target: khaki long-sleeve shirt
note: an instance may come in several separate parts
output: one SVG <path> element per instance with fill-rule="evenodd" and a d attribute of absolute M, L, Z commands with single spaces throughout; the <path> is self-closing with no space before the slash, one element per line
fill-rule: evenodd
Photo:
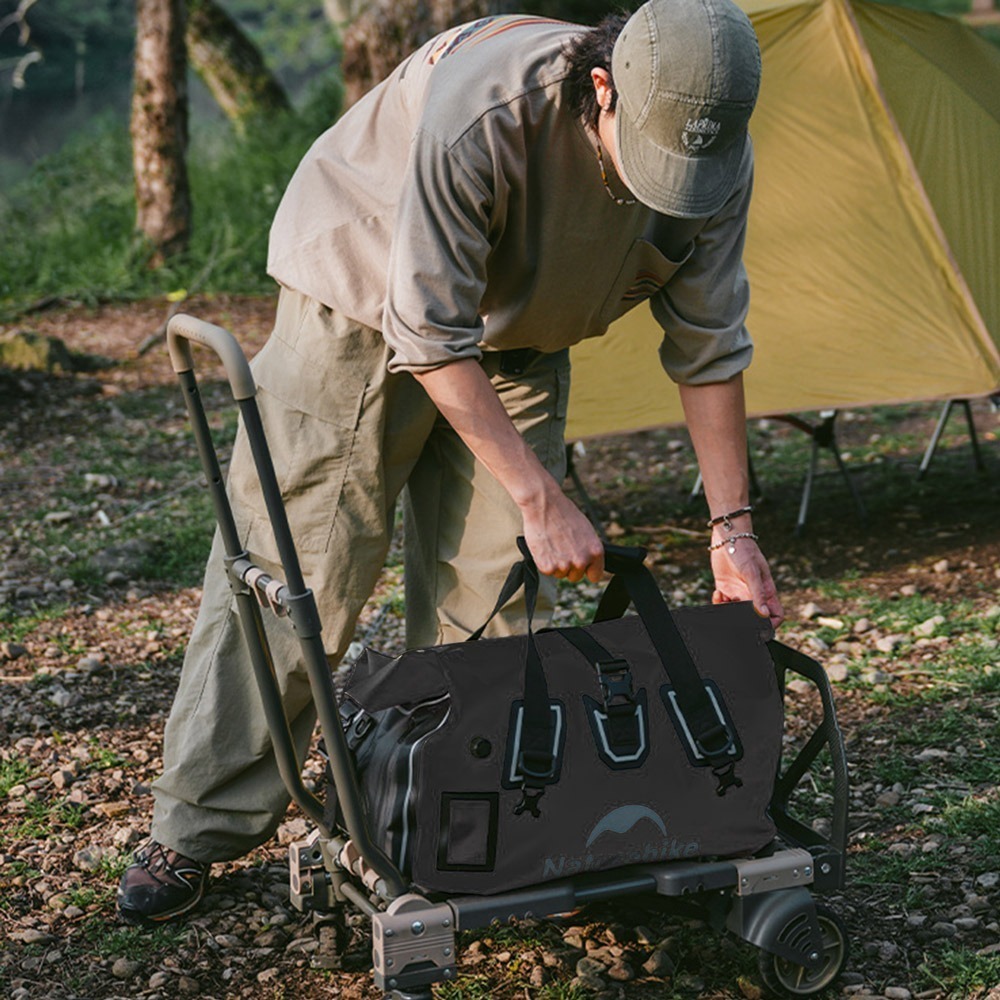
<path fill-rule="evenodd" d="M 391 370 L 423 371 L 488 350 L 530 347 L 550 352 L 603 333 L 614 319 L 647 298 L 664 332 L 660 361 L 674 380 L 695 384 L 726 379 L 749 365 L 752 347 L 744 322 L 750 297 L 742 257 L 753 172 L 752 150 L 748 139 L 740 180 L 724 208 L 711 219 L 681 220 L 658 215 L 643 204 L 620 205 L 607 195 L 591 137 L 571 108 L 564 47 L 581 27 L 535 18 L 508 16 L 482 19 L 430 40 L 317 140 L 293 176 L 272 226 L 268 270 L 276 280 L 382 332 L 393 351 Z M 613 178 L 618 195 L 629 193 Z"/>

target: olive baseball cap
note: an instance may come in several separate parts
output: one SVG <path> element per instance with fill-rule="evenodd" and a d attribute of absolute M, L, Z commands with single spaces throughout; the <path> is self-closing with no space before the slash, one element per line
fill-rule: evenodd
<path fill-rule="evenodd" d="M 618 95 L 615 118 L 618 155 L 624 182 L 640 200 L 661 213 L 682 217 L 710 216 L 720 209 L 735 187 L 748 138 L 746 129 L 758 95 L 761 63 L 757 38 L 746 14 L 730 0 L 649 0 L 630 17 L 616 42 L 612 59 L 612 75 Z"/>

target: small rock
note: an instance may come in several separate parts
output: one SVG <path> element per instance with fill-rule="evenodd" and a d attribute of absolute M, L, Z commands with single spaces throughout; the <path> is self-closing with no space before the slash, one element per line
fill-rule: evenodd
<path fill-rule="evenodd" d="M 855 622 L 852 628 L 853 633 L 858 635 L 863 634 L 871 629 L 872 624 L 868 618 L 862 617 Z"/>
<path fill-rule="evenodd" d="M 181 992 L 192 995 L 200 994 L 201 990 L 201 986 L 197 979 L 189 976 L 181 976 L 178 981 L 178 987 Z"/>
<path fill-rule="evenodd" d="M 69 786 L 75 779 L 74 773 L 67 769 L 63 768 L 54 772 L 51 776 L 51 782 L 57 790 L 63 790 Z"/>
<path fill-rule="evenodd" d="M 603 964 L 597 960 L 589 957 L 585 957 L 578 960 L 575 967 L 576 974 L 581 977 L 588 977 L 597 978 L 606 971 Z"/>
<path fill-rule="evenodd" d="M 899 592 L 900 596 L 907 597 L 916 596 L 919 592 L 918 587 L 913 584 L 907 584 L 900 587 Z"/>
<path fill-rule="evenodd" d="M 937 937 L 948 938 L 955 937 L 959 931 L 953 922 L 938 921 L 932 925 L 930 929 L 932 934 Z"/>
<path fill-rule="evenodd" d="M 301 817 L 297 817 L 280 825 L 277 832 L 278 841 L 282 846 L 286 846 L 297 840 L 301 840 L 308 836 L 309 830 L 308 824 L 305 818 Z"/>
<path fill-rule="evenodd" d="M 539 988 L 544 985 L 547 977 L 547 970 L 542 966 L 536 966 L 533 967 L 529 976 L 529 983 L 532 987 Z"/>
<path fill-rule="evenodd" d="M 815 618 L 823 613 L 820 607 L 814 602 L 808 602 L 800 608 L 799 613 L 800 620 L 810 620 Z"/>
<path fill-rule="evenodd" d="M 903 987 L 899 987 L 889 986 L 884 989 L 883 994 L 887 1000 L 911 1000 L 912 994 L 910 990 Z"/>
<path fill-rule="evenodd" d="M 214 939 L 220 948 L 227 950 L 242 948 L 244 946 L 242 940 L 237 936 L 229 934 L 217 934 Z"/>
<path fill-rule="evenodd" d="M 632 967 L 627 963 L 620 960 L 613 963 L 607 970 L 608 977 L 616 981 L 623 982 L 629 981 L 635 978 L 635 973 Z"/>
<path fill-rule="evenodd" d="M 932 567 L 934 573 L 939 574 L 943 574 L 949 572 L 951 565 L 949 559 L 941 559 L 934 563 Z"/>
<path fill-rule="evenodd" d="M 163 970 L 159 970 L 150 977 L 148 985 L 150 990 L 158 990 L 170 983 L 171 977 L 169 973 Z"/>
<path fill-rule="evenodd" d="M 884 653 L 892 653 L 902 643 L 902 637 L 897 635 L 882 636 L 875 641 L 875 646 L 878 651 Z"/>
<path fill-rule="evenodd" d="M 253 939 L 255 947 L 263 948 L 282 947 L 288 939 L 288 935 L 284 931 L 279 928 L 272 927 L 271 929 L 264 931 Z"/>
<path fill-rule="evenodd" d="M 274 967 L 263 970 L 257 974 L 257 981 L 262 984 L 271 982 L 277 979 L 280 973 L 278 968 Z"/>
<path fill-rule="evenodd" d="M 911 630 L 913 635 L 922 636 L 932 636 L 940 624 L 944 624 L 946 620 L 944 616 L 939 614 L 931 617 L 918 624 Z"/>
<path fill-rule="evenodd" d="M 53 943 L 58 939 L 55 936 L 47 932 L 34 928 L 28 928 L 22 931 L 16 931 L 11 933 L 10 937 L 25 944 L 41 944 L 41 945 Z"/>
<path fill-rule="evenodd" d="M 28 650 L 22 645 L 14 642 L 4 641 L 0 643 L 0 655 L 5 659 L 14 660 L 28 655 Z"/>
<path fill-rule="evenodd" d="M 982 924 L 978 917 L 967 916 L 965 917 L 957 917 L 952 921 L 958 929 L 962 931 L 971 931 L 976 929 Z"/>
<path fill-rule="evenodd" d="M 841 619 L 820 615 L 816 617 L 817 624 L 829 628 L 837 630 L 842 630 L 844 627 L 844 623 Z"/>
<path fill-rule="evenodd" d="M 1000 873 L 996 872 L 988 872 L 982 874 L 976 878 L 975 882 L 978 887 L 985 889 L 991 889 L 996 887 L 1000 881 Z"/>
<path fill-rule="evenodd" d="M 877 806 L 888 808 L 897 806 L 901 800 L 901 795 L 897 792 L 891 789 L 883 792 L 877 796 L 875 801 Z"/>
<path fill-rule="evenodd" d="M 119 958 L 114 961 L 111 970 L 112 974 L 115 978 L 124 980 L 133 978 L 139 971 L 141 967 L 141 963 L 124 958 Z"/>
<path fill-rule="evenodd" d="M 841 683 L 847 680 L 849 675 L 849 669 L 846 663 L 832 662 L 826 667 L 826 672 L 830 682 Z"/>
<path fill-rule="evenodd" d="M 662 977 L 673 976 L 676 967 L 674 961 L 665 949 L 659 948 L 654 951 L 642 967 L 647 974 L 653 976 Z"/>
<path fill-rule="evenodd" d="M 893 675 L 878 669 L 863 673 L 862 678 L 864 681 L 873 685 L 884 685 L 891 684 L 895 679 Z"/>
<path fill-rule="evenodd" d="M 656 942 L 656 937 L 653 931 L 648 927 L 644 925 L 637 925 L 634 929 L 635 938 L 638 943 L 644 945 L 651 945 Z"/>

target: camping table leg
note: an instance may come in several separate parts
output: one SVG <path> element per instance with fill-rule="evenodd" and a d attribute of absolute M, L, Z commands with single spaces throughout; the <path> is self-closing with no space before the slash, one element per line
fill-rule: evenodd
<path fill-rule="evenodd" d="M 804 483 L 795 533 L 798 537 L 803 531 L 811 498 L 812 486 L 816 473 L 819 448 L 824 447 L 831 451 L 852 496 L 860 519 L 863 523 L 867 518 L 866 508 L 840 453 L 835 436 L 835 422 L 838 410 L 821 412 L 822 422 L 814 426 L 792 415 L 786 414 L 776 418 L 802 430 L 811 436 L 813 443 L 809 466 Z"/>
<path fill-rule="evenodd" d="M 926 473 L 936 452 L 937 447 L 954 404 L 958 403 L 962 405 L 964 409 L 973 453 L 974 464 L 977 472 L 983 473 L 986 471 L 980 450 L 969 399 L 949 399 L 943 408 L 932 436 L 921 462 L 917 478 L 922 479 Z"/>

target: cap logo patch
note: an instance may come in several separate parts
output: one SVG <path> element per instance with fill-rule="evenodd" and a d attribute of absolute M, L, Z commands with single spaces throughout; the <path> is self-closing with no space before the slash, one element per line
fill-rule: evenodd
<path fill-rule="evenodd" d="M 721 122 L 706 117 L 696 119 L 688 119 L 682 133 L 682 143 L 686 150 L 695 153 L 707 149 L 717 137 L 721 129 Z"/>

